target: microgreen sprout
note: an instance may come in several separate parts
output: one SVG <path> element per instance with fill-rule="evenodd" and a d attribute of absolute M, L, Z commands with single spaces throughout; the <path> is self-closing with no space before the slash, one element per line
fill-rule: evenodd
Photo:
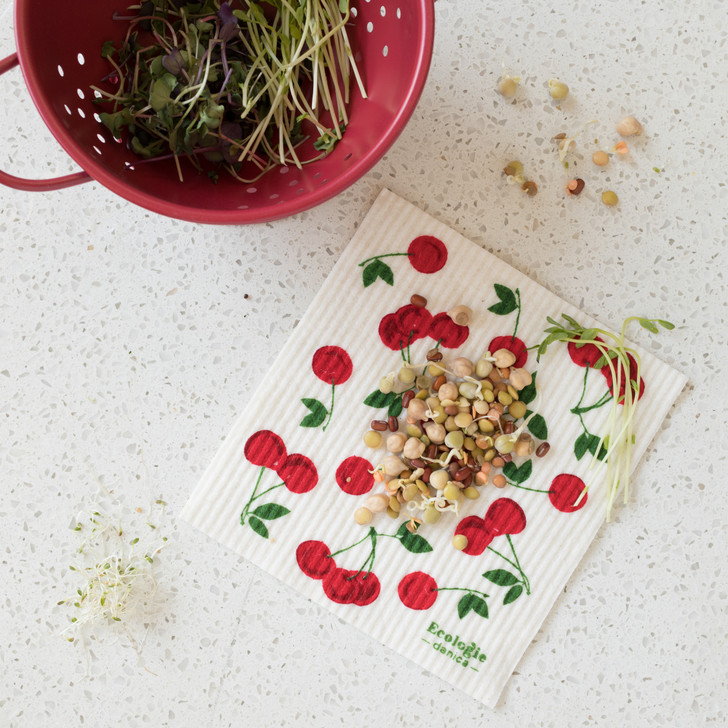
<path fill-rule="evenodd" d="M 203 171 L 201 159 L 222 165 L 230 174 L 244 182 L 256 180 L 276 164 L 301 166 L 327 155 L 340 139 L 349 121 L 350 77 L 352 72 L 362 97 L 367 97 L 345 29 L 350 17 L 348 0 L 273 0 L 241 3 L 210 0 L 199 2 L 170 2 L 166 0 L 151 0 L 129 8 L 129 15 L 115 17 L 130 24 L 119 48 L 107 40 L 100 51 L 111 67 L 104 86 L 94 87 L 98 103 L 113 105 L 99 117 L 118 140 L 126 131 L 130 148 L 143 159 L 137 163 L 174 158 L 180 180 L 183 176 L 180 159 L 187 158 L 198 171 Z M 317 156 L 303 160 L 297 149 L 311 135 Z M 207 173 L 214 182 L 218 178 L 214 171 Z"/>
<path fill-rule="evenodd" d="M 568 315 L 562 314 L 563 323 L 547 317 L 550 326 L 545 329 L 546 336 L 536 349 L 539 359 L 554 342 L 573 344 L 578 348 L 588 345 L 595 347 L 601 355 L 594 365 L 595 369 L 608 369 L 612 392 L 611 405 L 605 432 L 596 448 L 591 467 L 604 459 L 606 463 L 607 496 L 606 501 L 606 521 L 610 520 L 612 509 L 618 493 L 622 491 L 624 504 L 628 502 L 632 453 L 635 437 L 633 430 L 633 421 L 641 394 L 641 361 L 638 352 L 626 343 L 625 336 L 628 325 L 635 321 L 652 333 L 659 333 L 659 327 L 669 330 L 674 328 L 673 324 L 662 319 L 651 319 L 635 316 L 626 318 L 619 334 L 595 327 L 584 327 Z M 606 455 L 602 454 L 602 448 L 606 449 Z M 588 488 L 580 496 L 581 501 Z"/>
<path fill-rule="evenodd" d="M 68 604 L 73 607 L 73 614 L 68 628 L 64 632 L 71 643 L 79 636 L 84 636 L 87 629 L 118 622 L 139 655 L 136 642 L 128 628 L 134 620 L 148 613 L 153 603 L 157 585 L 153 570 L 154 557 L 163 547 L 168 539 L 157 536 L 157 526 L 149 522 L 145 524 L 153 538 L 129 537 L 119 522 L 99 511 L 80 514 L 72 530 L 78 534 L 81 541 L 77 551 L 78 563 L 69 565 L 69 570 L 78 574 L 83 580 L 72 598 L 59 601 L 58 605 Z M 155 505 L 163 509 L 165 501 L 157 500 Z"/>

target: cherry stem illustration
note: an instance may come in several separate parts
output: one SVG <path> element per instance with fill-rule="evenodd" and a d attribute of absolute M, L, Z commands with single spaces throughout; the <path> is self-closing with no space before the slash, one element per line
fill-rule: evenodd
<path fill-rule="evenodd" d="M 521 489 L 533 492 L 545 493 L 549 494 L 553 492 L 550 490 L 545 490 L 532 488 L 525 486 L 509 481 L 507 481 L 509 485 Z"/>
<path fill-rule="evenodd" d="M 245 505 L 241 514 L 241 521 L 244 521 L 248 514 L 249 508 L 253 501 L 257 498 L 256 494 L 262 478 L 266 468 L 265 466 L 262 466 L 256 482 L 250 499 Z"/>
<path fill-rule="evenodd" d="M 472 594 L 476 594 L 485 598 L 489 598 L 490 595 L 480 591 L 468 588 L 450 587 L 439 587 L 431 591 L 443 591 L 448 590 L 459 591 L 463 591 Z"/>
<path fill-rule="evenodd" d="M 328 416 L 327 420 L 322 429 L 324 432 L 331 420 L 333 412 L 334 406 L 335 384 L 334 380 L 332 378 L 331 399 L 331 404 L 329 409 Z"/>
<path fill-rule="evenodd" d="M 526 590 L 526 594 L 530 596 L 530 583 L 521 566 L 511 539 L 510 534 L 505 534 L 513 555 L 515 562 L 511 560 L 496 550 L 491 546 L 486 547 L 491 551 L 515 568 L 520 574 L 522 578 L 522 583 Z"/>
<path fill-rule="evenodd" d="M 515 339 L 519 324 L 521 312 L 521 303 L 520 290 L 516 287 L 515 292 L 517 303 L 517 314 L 516 318 L 515 327 L 511 339 L 512 343 Z"/>
<path fill-rule="evenodd" d="M 370 262 L 381 259 L 381 258 L 399 256 L 410 256 L 410 252 L 406 252 L 402 253 L 393 253 L 385 254 L 374 256 L 365 260 L 358 264 L 359 268 L 363 266 Z"/>
<path fill-rule="evenodd" d="M 590 367 L 588 364 L 585 369 L 581 395 L 575 407 L 573 407 L 570 411 L 578 416 L 585 434 L 588 435 L 592 434 L 588 430 L 583 420 L 582 414 L 591 410 L 602 406 L 611 400 L 613 396 L 611 392 L 609 391 L 602 396 L 597 402 L 591 405 L 582 407 L 582 403 L 586 392 L 587 378 Z"/>

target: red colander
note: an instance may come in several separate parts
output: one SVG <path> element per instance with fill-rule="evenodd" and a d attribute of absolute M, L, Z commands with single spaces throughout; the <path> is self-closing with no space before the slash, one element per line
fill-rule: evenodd
<path fill-rule="evenodd" d="M 193 222 L 234 224 L 264 222 L 298 213 L 330 199 L 360 178 L 381 158 L 402 131 L 417 104 L 429 70 L 434 34 L 434 0 L 351 0 L 352 27 L 347 31 L 369 96 L 364 100 L 353 90 L 349 110 L 350 122 L 342 139 L 327 157 L 300 169 L 293 166 L 275 168 L 253 184 L 242 183 L 222 172 L 216 185 L 205 176 L 191 173 L 180 183 L 173 161 L 133 165 L 140 160 L 122 143 L 118 143 L 100 121 L 91 86 L 97 85 L 110 69 L 99 51 L 106 40 L 120 41 L 127 27 L 112 17 L 115 10 L 125 10 L 129 2 L 102 0 L 91 2 L 56 2 L 36 0 L 15 0 L 16 53 L 0 61 L 0 74 L 19 64 L 34 103 L 52 134 L 81 168 L 81 172 L 49 180 L 26 180 L 0 171 L 0 183 L 19 190 L 40 191 L 59 189 L 94 179 L 127 200 L 155 212 Z"/>

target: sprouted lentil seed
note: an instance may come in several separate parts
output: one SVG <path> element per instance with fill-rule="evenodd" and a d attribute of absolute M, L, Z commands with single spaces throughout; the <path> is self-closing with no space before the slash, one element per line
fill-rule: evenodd
<path fill-rule="evenodd" d="M 548 442 L 537 444 L 525 430 L 529 418 L 527 405 L 521 401 L 519 393 L 534 380 L 531 373 L 523 367 L 515 367 L 516 357 L 508 348 L 486 353 L 475 362 L 464 356 L 445 361 L 443 353 L 436 348 L 429 351 L 423 364 L 406 363 L 395 377 L 380 378 L 380 391 L 401 394 L 403 409 L 399 418 L 391 416 L 386 420 L 373 420 L 365 437 L 365 444 L 385 445 L 388 453 L 374 469 L 382 480 L 384 492 L 369 495 L 353 516 L 360 525 L 369 524 L 376 514 L 385 512 L 393 519 L 406 518 L 408 523 L 433 525 L 446 512 L 457 513 L 464 501 L 478 499 L 481 489 L 490 483 L 497 488 L 504 488 L 509 483 L 500 470 L 515 457 L 529 457 L 535 451 L 540 458 L 549 450 Z M 472 311 L 464 306 L 457 306 L 447 313 L 455 320 L 461 315 L 472 321 Z M 410 387 L 416 379 L 416 391 Z M 430 370 L 426 376 L 417 373 Z"/>

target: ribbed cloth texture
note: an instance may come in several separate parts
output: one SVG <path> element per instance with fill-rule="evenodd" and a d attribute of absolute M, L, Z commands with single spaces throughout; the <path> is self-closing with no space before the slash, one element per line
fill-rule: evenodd
<path fill-rule="evenodd" d="M 546 491 L 559 473 L 575 474 L 591 485 L 586 506 L 570 514 L 556 510 L 545 493 L 485 485 L 478 500 L 464 501 L 459 516 L 446 512 L 438 523 L 419 531 L 433 546 L 433 552 L 412 554 L 393 538 L 379 538 L 373 570 L 382 584 L 379 598 L 365 607 L 332 603 L 323 592 L 322 583 L 301 573 L 294 554 L 301 541 L 322 540 L 333 552 L 361 540 L 368 528 L 355 524 L 353 514 L 367 496 L 346 495 L 335 482 L 336 469 L 345 458 L 356 454 L 376 465 L 386 452 L 369 450 L 361 440 L 371 421 L 385 413 L 362 404 L 366 395 L 375 390 L 382 375 L 400 368 L 401 354 L 383 346 L 377 330 L 382 317 L 408 303 L 414 292 L 426 297 L 432 315 L 462 303 L 474 311 L 469 337 L 457 351 L 444 350 L 446 359 L 461 355 L 477 360 L 495 335 L 512 335 L 516 314 L 499 316 L 486 310 L 497 301 L 494 283 L 519 290 L 522 306 L 517 336 L 530 346 L 542 340 L 547 317 L 566 313 L 588 326 L 598 323 L 465 238 L 385 189 L 383 191 L 233 428 L 186 505 L 182 518 L 365 632 L 489 706 L 495 706 L 504 685 L 604 520 L 604 487 L 602 466 L 590 469 L 590 455 L 576 461 L 573 443 L 583 430 L 578 418 L 569 411 L 581 394 L 585 371 L 570 360 L 565 346 L 556 344 L 538 364 L 530 351 L 527 369 L 537 371 L 538 397 L 530 406 L 547 420 L 551 449 L 545 458 L 533 458 L 533 474 L 524 486 Z M 241 512 L 261 471 L 243 457 L 247 437 L 260 430 L 270 430 L 281 436 L 289 453 L 300 452 L 314 461 L 320 481 L 312 491 L 299 495 L 279 487 L 255 504 L 270 502 L 284 505 L 291 513 L 266 523 L 271 536 L 265 539 L 240 523 Z M 470 514 L 484 515 L 490 503 L 503 496 L 517 501 L 526 513 L 527 526 L 511 539 L 532 591 L 503 606 L 506 589 L 482 578 L 485 571 L 511 567 L 491 551 L 473 557 L 454 550 L 450 542 L 459 519 Z M 635 419 L 634 467 L 645 452 L 685 382 L 684 377 L 648 353 L 640 352 L 646 389 Z M 314 375 L 311 366 L 314 351 L 326 345 L 343 347 L 354 363 L 351 378 L 336 387 L 333 416 L 326 431 L 297 425 L 308 412 L 300 398 L 317 398 L 328 408 L 331 387 Z M 410 242 L 420 234 L 438 237 L 448 249 L 447 265 L 433 274 L 418 273 L 405 256 L 383 258 L 395 274 L 393 287 L 378 279 L 365 289 L 359 263 L 372 256 L 406 251 Z M 471 612 L 460 620 L 456 606 L 465 592 L 439 590 L 435 604 L 425 611 L 408 610 L 398 598 L 397 587 L 403 576 L 418 570 L 431 575 L 440 587 L 471 589 L 488 593 L 489 619 Z M 337 557 L 337 565 L 359 570 L 369 553 L 369 539 Z M 607 390 L 602 376 L 594 370 L 589 378 L 584 403 L 596 402 Z M 609 409 L 607 405 L 583 416 L 591 432 L 602 434 Z M 446 634 L 467 646 L 474 641 L 486 661 L 472 660 L 464 667 L 463 649 L 444 640 Z M 425 338 L 411 345 L 411 362 L 422 362 L 435 341 Z M 379 533 L 394 534 L 400 524 L 380 513 L 371 523 Z M 273 471 L 263 473 L 259 492 L 280 482 Z M 513 558 L 503 535 L 490 544 L 502 554 Z"/>

